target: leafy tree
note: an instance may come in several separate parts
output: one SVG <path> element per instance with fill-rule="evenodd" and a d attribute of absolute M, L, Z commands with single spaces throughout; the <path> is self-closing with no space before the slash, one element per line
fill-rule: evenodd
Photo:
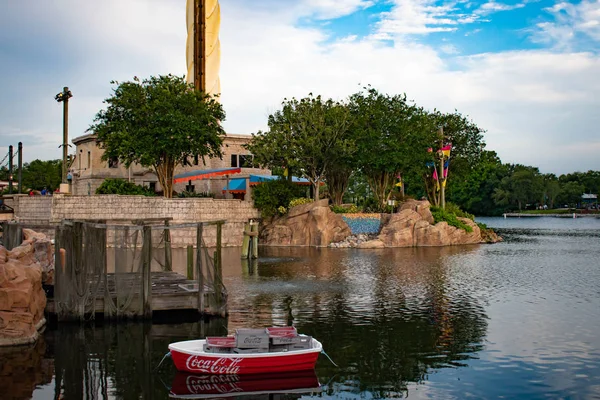
<path fill-rule="evenodd" d="M 287 209 L 287 208 L 292 200 L 303 196 L 304 189 L 284 179 L 278 179 L 276 180 L 268 181 L 256 186 L 252 191 L 252 195 L 255 206 L 260 210 L 263 217 L 270 217 L 278 214 L 281 207 Z"/>
<path fill-rule="evenodd" d="M 578 182 L 574 181 L 570 181 L 563 184 L 559 195 L 557 201 L 562 205 L 564 204 L 570 207 L 576 207 L 579 202 L 581 201 L 581 197 L 585 190 L 584 185 Z"/>
<path fill-rule="evenodd" d="M 103 160 L 116 157 L 127 166 L 134 162 L 154 169 L 166 197 L 173 197 L 173 174 L 177 164 L 186 165 L 190 157 L 201 156 L 204 162 L 205 157 L 222 157 L 221 146 L 224 134 L 221 122 L 226 118 L 221 103 L 209 95 L 193 90 L 193 86 L 187 84 L 184 78 L 171 75 L 151 77 L 142 81 L 136 79 L 118 84 L 112 96 L 105 100 L 108 106 L 97 114 L 93 125 L 88 129 L 96 134 L 99 146 L 104 149 Z"/>
<path fill-rule="evenodd" d="M 51 160 L 43 161 L 38 159 L 28 163 L 24 163 L 22 175 L 24 189 L 44 190 L 44 188 L 53 191 L 59 187 L 62 180 L 62 160 Z"/>
<path fill-rule="evenodd" d="M 406 174 L 418 165 L 425 165 L 427 157 L 427 145 L 431 140 L 433 132 L 424 111 L 415 105 L 408 102 L 405 95 L 392 96 L 379 93 L 376 89 L 366 87 L 365 91 L 359 92 L 351 96 L 349 105 L 353 118 L 351 129 L 351 137 L 356 145 L 356 160 L 355 167 L 365 176 L 366 180 L 379 207 L 383 209 L 393 190 L 398 176 Z"/>
<path fill-rule="evenodd" d="M 330 100 L 323 100 L 320 96 L 314 97 L 311 93 L 308 97 L 298 100 L 294 98 L 290 100 L 285 99 L 282 104 L 282 109 L 269 116 L 268 122 L 269 130 L 265 132 L 258 132 L 247 147 L 253 154 L 257 162 L 261 165 L 269 167 L 284 167 L 291 171 L 298 171 L 310 181 L 313 187 L 315 200 L 319 200 L 319 190 L 328 170 L 334 165 L 339 156 L 350 152 L 351 142 L 346 138 L 350 122 L 350 113 L 344 104 Z"/>
<path fill-rule="evenodd" d="M 549 208 L 554 208 L 554 204 L 558 195 L 560 194 L 560 184 L 557 178 L 554 174 L 542 174 L 543 194 L 540 203 L 543 204 L 548 205 Z"/>

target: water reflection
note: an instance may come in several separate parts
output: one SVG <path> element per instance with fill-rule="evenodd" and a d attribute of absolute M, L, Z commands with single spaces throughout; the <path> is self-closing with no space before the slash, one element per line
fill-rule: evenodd
<path fill-rule="evenodd" d="M 54 374 L 52 362 L 44 358 L 47 345 L 43 335 L 35 345 L 27 346 L 20 346 L 9 348 L 0 347 L 0 398 L 5 399 L 31 399 L 32 393 L 37 386 L 51 383 Z"/>

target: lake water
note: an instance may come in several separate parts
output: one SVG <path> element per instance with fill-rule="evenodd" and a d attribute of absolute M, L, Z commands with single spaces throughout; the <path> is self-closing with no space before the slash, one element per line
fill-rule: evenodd
<path fill-rule="evenodd" d="M 238 248 L 226 251 L 224 277 L 229 293 L 229 319 L 190 323 L 177 321 L 149 324 L 135 323 L 89 327 L 70 326 L 50 327 L 35 348 L 0 356 L 5 376 L 0 376 L 0 398 L 79 398 L 168 398 L 169 387 L 188 378 L 175 373 L 170 360 L 153 373 L 171 341 L 230 333 L 236 328 L 294 324 L 300 332 L 317 337 L 339 368 L 320 355 L 314 380 L 322 385 L 319 393 L 291 394 L 279 398 L 317 397 L 362 399 L 407 397 L 416 399 L 509 398 L 600 398 L 600 219 L 525 218 L 521 219 L 480 218 L 506 238 L 503 243 L 460 247 L 374 250 L 282 248 L 261 249 L 261 257 L 256 265 L 241 265 Z M 7 360 L 14 360 L 13 370 L 6 373 Z M 297 381 L 310 386 L 311 379 Z M 214 385 L 218 389 L 232 386 Z"/>

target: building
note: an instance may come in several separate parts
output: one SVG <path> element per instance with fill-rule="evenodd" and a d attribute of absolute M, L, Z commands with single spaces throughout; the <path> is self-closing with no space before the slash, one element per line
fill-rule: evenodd
<path fill-rule="evenodd" d="M 71 192 L 75 195 L 93 195 L 102 182 L 108 178 L 118 178 L 127 179 L 136 184 L 146 186 L 158 192 L 162 190 L 153 169 L 134 164 L 127 168 L 116 159 L 102 161 L 103 150 L 97 146 L 95 134 L 88 134 L 73 139 L 76 149 L 76 155 L 69 171 L 69 175 L 71 179 Z M 243 146 L 250 142 L 252 136 L 227 134 L 223 141 L 223 158 L 205 158 L 206 165 L 204 165 L 201 158 L 190 159 L 190 165 L 185 167 L 176 166 L 175 175 L 183 172 L 234 167 L 239 167 L 242 171 L 240 176 L 251 174 L 272 175 L 269 170 L 253 167 L 253 156 Z M 186 190 L 198 193 L 207 192 L 213 193 L 216 199 L 225 197 L 222 190 L 226 183 L 226 178 L 222 179 L 198 180 L 174 184 L 174 191 L 179 192 Z"/>
<path fill-rule="evenodd" d="M 581 197 L 581 203 L 583 208 L 590 208 L 597 207 L 598 203 L 598 198 L 597 194 L 586 194 L 584 193 Z"/>

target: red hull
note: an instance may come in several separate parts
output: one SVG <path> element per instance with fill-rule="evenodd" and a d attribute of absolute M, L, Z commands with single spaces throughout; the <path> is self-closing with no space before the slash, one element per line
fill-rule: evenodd
<path fill-rule="evenodd" d="M 204 340 L 174 343 L 169 348 L 175 366 L 179 371 L 197 374 L 234 374 L 239 375 L 299 371 L 314 369 L 318 356 L 322 348 L 320 343 L 313 339 L 313 349 L 276 353 L 244 354 L 229 354 L 207 353 L 201 350 Z"/>

